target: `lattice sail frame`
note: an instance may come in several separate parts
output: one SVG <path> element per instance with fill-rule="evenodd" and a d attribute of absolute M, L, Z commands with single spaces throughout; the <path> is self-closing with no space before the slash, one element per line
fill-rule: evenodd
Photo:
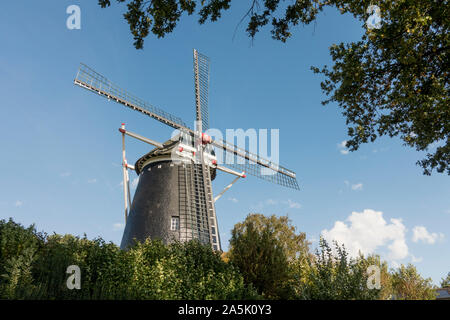
<path fill-rule="evenodd" d="M 182 119 L 171 114 L 144 101 L 118 86 L 113 83 L 105 77 L 86 65 L 81 63 L 76 77 L 74 83 L 79 86 L 99 94 L 109 99 L 111 99 L 119 103 L 148 115 L 176 129 L 185 129 L 189 127 L 182 121 Z"/>
<path fill-rule="evenodd" d="M 208 57 L 200 53 L 194 49 L 194 76 L 195 84 L 196 106 L 196 120 L 201 122 L 201 128 L 203 132 L 209 129 L 209 113 L 208 109 L 209 97 L 209 79 L 210 61 Z"/>
<path fill-rule="evenodd" d="M 223 164 L 229 167 L 241 172 L 243 171 L 251 175 L 272 183 L 298 190 L 300 189 L 296 178 L 296 173 L 278 164 L 263 158 L 258 155 L 229 143 L 220 139 L 216 139 L 212 143 L 215 147 L 231 154 L 232 159 L 231 163 L 227 163 L 229 159 L 225 154 L 221 159 L 225 159 Z"/>
<path fill-rule="evenodd" d="M 127 91 L 116 85 L 105 77 L 81 62 L 74 84 L 123 105 L 147 115 L 161 122 L 190 135 L 195 137 L 195 132 L 191 129 L 179 118 L 138 98 Z M 247 172 L 249 174 L 264 180 L 294 189 L 299 189 L 295 172 L 292 171 L 241 148 L 235 145 L 222 140 L 217 139 L 212 141 L 212 145 L 216 148 L 221 149 L 237 157 L 240 157 L 242 161 L 234 164 L 224 164 L 227 166 Z M 209 82 L 209 58 L 208 61 L 207 73 Z M 207 101 L 207 94 L 205 99 L 200 97 L 200 101 Z M 204 56 L 198 53 L 201 62 Z M 271 171 L 272 170 L 274 174 L 263 174 Z M 203 126 L 203 116 L 202 118 L 202 128 Z M 209 126 L 209 122 L 204 124 Z M 204 94 L 202 92 L 199 97 Z"/>

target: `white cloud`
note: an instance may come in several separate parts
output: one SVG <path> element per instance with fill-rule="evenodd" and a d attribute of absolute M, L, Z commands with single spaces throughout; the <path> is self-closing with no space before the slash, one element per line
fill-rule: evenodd
<path fill-rule="evenodd" d="M 122 223 L 114 223 L 113 226 L 113 230 L 116 231 L 121 230 L 126 226 Z"/>
<path fill-rule="evenodd" d="M 138 184 L 139 180 L 139 177 L 137 177 L 133 179 L 131 183 L 131 188 L 136 188 Z"/>
<path fill-rule="evenodd" d="M 379 149 L 373 149 L 372 152 L 375 153 L 380 153 L 388 151 L 390 149 L 387 147 L 383 147 Z"/>
<path fill-rule="evenodd" d="M 363 190 L 363 183 L 359 182 L 361 183 L 353 183 L 353 184 L 351 183 L 347 180 L 345 180 L 344 183 L 347 187 L 351 187 L 351 189 L 355 191 L 359 191 Z"/>
<path fill-rule="evenodd" d="M 337 144 L 339 150 L 341 154 L 346 155 L 350 152 L 349 151 L 346 147 L 347 140 L 346 140 L 342 141 L 343 142 Z"/>
<path fill-rule="evenodd" d="M 299 209 L 301 208 L 301 204 L 297 202 L 295 202 L 290 199 L 288 199 L 287 203 L 289 207 L 289 208 L 294 209 Z"/>
<path fill-rule="evenodd" d="M 412 139 L 413 137 L 413 139 L 418 137 L 418 135 L 416 133 L 412 132 L 410 132 L 409 135 Z"/>
<path fill-rule="evenodd" d="M 413 228 L 413 234 L 412 241 L 415 242 L 423 241 L 424 243 L 433 244 L 438 240 L 444 239 L 444 235 L 441 233 L 429 233 L 425 227 L 423 226 L 417 226 Z"/>
<path fill-rule="evenodd" d="M 228 198 L 228 200 L 234 203 L 237 203 L 238 201 L 238 199 L 234 198 Z"/>
<path fill-rule="evenodd" d="M 301 204 L 290 199 L 286 200 L 279 200 L 270 198 L 266 199 L 266 200 L 258 202 L 258 204 L 257 205 L 253 205 L 249 208 L 254 211 L 257 211 L 262 210 L 266 207 L 271 206 L 278 206 L 285 205 L 290 209 L 299 209 L 301 208 Z M 231 200 L 231 199 L 232 198 L 228 199 Z"/>
<path fill-rule="evenodd" d="M 251 208 L 251 210 L 258 211 L 262 210 L 263 208 L 269 206 L 276 205 L 278 204 L 278 200 L 275 200 L 270 198 L 263 201 L 259 201 L 257 205 L 253 205 L 249 208 Z"/>
<path fill-rule="evenodd" d="M 93 178 L 95 179 L 89 179 L 87 182 L 90 184 L 96 183 L 97 181 L 97 179 Z"/>
<path fill-rule="evenodd" d="M 59 176 L 64 178 L 65 177 L 69 177 L 71 174 L 71 172 L 64 172 L 60 174 L 61 175 Z"/>
<path fill-rule="evenodd" d="M 139 181 L 139 177 L 135 177 L 130 183 L 130 189 L 135 189 L 137 186 Z M 122 180 L 119 184 L 120 187 L 123 187 L 123 182 Z"/>
<path fill-rule="evenodd" d="M 336 221 L 332 229 L 322 231 L 323 238 L 329 242 L 334 240 L 341 244 L 344 244 L 349 254 L 354 257 L 358 255 L 359 251 L 364 254 L 369 254 L 373 253 L 377 250 L 387 246 L 388 251 L 387 258 L 393 261 L 402 259 L 408 256 L 408 247 L 405 240 L 405 233 L 406 229 L 401 220 L 402 219 L 390 219 L 390 224 L 387 223 L 383 217 L 383 213 L 379 211 L 375 211 L 371 209 L 366 209 L 362 212 L 354 212 L 347 218 L 348 224 L 341 221 Z"/>
<path fill-rule="evenodd" d="M 352 190 L 359 191 L 363 189 L 363 184 L 361 183 L 356 183 L 358 184 L 354 184 L 351 186 Z"/>
<path fill-rule="evenodd" d="M 21 207 L 23 204 L 23 202 L 19 200 L 17 200 L 14 205 L 16 206 L 14 207 Z"/>
<path fill-rule="evenodd" d="M 411 254 L 411 262 L 413 263 L 417 263 L 422 262 L 423 258 L 422 257 L 418 257 L 418 258 Z"/>

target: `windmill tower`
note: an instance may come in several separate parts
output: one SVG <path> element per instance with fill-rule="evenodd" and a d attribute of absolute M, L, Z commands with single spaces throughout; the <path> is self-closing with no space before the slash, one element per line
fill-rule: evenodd
<path fill-rule="evenodd" d="M 125 249 L 136 240 L 143 241 L 147 238 L 161 239 L 166 243 L 176 240 L 185 241 L 196 239 L 203 243 L 210 244 L 214 250 L 221 250 L 221 245 L 214 203 L 240 178 L 245 178 L 247 173 L 267 181 L 291 188 L 299 189 L 294 172 L 235 145 L 219 139 L 213 139 L 205 133 L 209 128 L 208 100 L 210 59 L 194 50 L 194 63 L 195 105 L 196 115 L 195 128 L 191 129 L 180 119 L 130 94 L 84 64 L 80 65 L 74 83 L 79 86 L 153 118 L 179 131 L 179 133 L 163 144 L 126 130 L 124 123 L 119 130 L 122 135 L 122 147 L 124 187 L 125 218 L 126 224 L 120 248 Z M 156 147 L 137 160 L 134 166 L 127 163 L 125 152 L 125 139 L 126 135 Z M 217 170 L 237 176 L 217 197 L 213 196 L 212 185 Z M 132 203 L 129 188 L 129 169 L 134 170 L 139 176 L 139 182 Z M 225 163 L 218 163 L 216 152 L 230 155 L 233 160 Z"/>

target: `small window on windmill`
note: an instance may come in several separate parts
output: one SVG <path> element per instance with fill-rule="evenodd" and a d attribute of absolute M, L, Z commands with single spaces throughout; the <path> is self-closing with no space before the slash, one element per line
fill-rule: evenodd
<path fill-rule="evenodd" d="M 172 216 L 171 220 L 171 224 L 170 229 L 172 231 L 176 231 L 180 230 L 180 224 L 179 217 L 177 216 Z"/>

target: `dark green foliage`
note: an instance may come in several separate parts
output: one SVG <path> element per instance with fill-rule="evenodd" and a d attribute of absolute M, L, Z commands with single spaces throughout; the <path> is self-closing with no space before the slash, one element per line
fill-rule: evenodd
<path fill-rule="evenodd" d="M 115 0 L 120 3 L 127 2 L 127 11 L 124 16 L 130 26 L 130 30 L 135 40 L 134 45 L 137 49 L 143 49 L 144 38 L 148 36 L 150 32 L 160 38 L 173 31 L 184 12 L 191 16 L 199 6 L 198 21 L 201 25 L 209 20 L 213 22 L 219 20 L 224 12 L 230 8 L 231 0 L 153 0 L 149 1 L 139 0 Z M 268 24 L 272 24 L 272 37 L 277 40 L 285 41 L 291 36 L 290 28 L 300 23 L 308 24 L 316 18 L 317 13 L 323 9 L 324 5 L 314 0 L 291 0 L 289 4 L 284 4 L 279 0 L 250 0 L 248 12 L 243 13 L 243 20 L 248 17 L 247 33 L 253 38 L 260 29 Z M 99 5 L 103 8 L 111 6 L 111 0 L 98 0 Z"/>
<path fill-rule="evenodd" d="M 16 257 L 22 254 L 25 248 L 32 248 L 35 250 L 39 249 L 44 244 L 45 235 L 41 233 L 38 233 L 33 225 L 26 229 L 21 225 L 16 223 L 10 218 L 8 222 L 1 220 L 0 223 L 0 257 L 3 257 L 0 261 L 0 274 L 4 273 L 4 264 L 9 258 Z"/>
<path fill-rule="evenodd" d="M 219 253 L 214 253 L 209 246 L 205 246 L 196 241 L 192 241 L 184 244 L 176 243 L 166 246 L 158 241 L 148 241 L 142 244 L 136 244 L 129 252 L 132 257 L 133 264 L 132 281 L 134 288 L 140 297 L 147 299 L 241 299 L 250 299 L 258 297 L 250 287 L 246 287 L 242 277 L 234 267 L 222 261 Z"/>
<path fill-rule="evenodd" d="M 69 235 L 62 236 L 58 235 L 45 236 L 35 231 L 34 226 L 26 229 L 12 221 L 7 222 L 0 220 L 0 267 L 2 271 L 0 283 L 0 299 L 214 299 L 250 299 L 257 298 L 255 291 L 250 287 L 244 285 L 243 278 L 233 266 L 224 262 L 218 253 L 214 253 L 209 246 L 205 246 L 195 241 L 183 244 L 164 245 L 158 241 L 148 241 L 142 244 L 138 243 L 128 251 L 122 251 L 112 243 L 106 243 L 101 239 L 90 240 Z M 78 265 L 81 271 L 81 289 L 68 290 L 66 283 L 69 276 L 66 272 L 69 265 Z"/>
<path fill-rule="evenodd" d="M 266 297 L 278 297 L 278 290 L 280 285 L 288 279 L 288 262 L 281 246 L 278 244 L 269 231 L 265 230 L 261 232 L 257 232 L 253 225 L 249 223 L 244 234 L 236 234 L 234 231 L 231 242 L 233 249 L 230 255 L 230 261 L 237 266 L 243 275 L 247 283 L 254 285 L 258 292 Z"/>
<path fill-rule="evenodd" d="M 321 249 L 316 251 L 315 258 L 309 261 L 310 271 L 307 275 L 305 282 L 299 290 L 300 294 L 299 298 L 305 299 L 324 300 L 346 300 L 355 299 L 359 300 L 378 299 L 380 294 L 380 290 L 374 289 L 368 289 L 367 282 L 366 265 L 355 259 L 350 259 L 344 248 L 335 243 L 335 253 L 325 240 L 321 238 L 319 248 Z"/>
<path fill-rule="evenodd" d="M 347 122 L 350 139 L 346 144 L 350 151 L 357 150 L 361 144 L 372 142 L 380 136 L 386 135 L 390 137 L 399 136 L 406 145 L 421 151 L 429 151 L 425 159 L 417 162 L 428 176 L 433 171 L 450 173 L 450 131 L 449 78 L 450 7 L 447 1 L 384 0 L 380 1 L 332 1 L 342 5 L 342 11 L 351 13 L 364 24 L 369 15 L 364 12 L 370 4 L 378 4 L 382 18 L 381 28 L 368 30 L 359 41 L 347 44 L 342 43 L 331 46 L 330 51 L 334 64 L 331 69 L 326 66 L 321 70 L 313 68 L 316 73 L 322 73 L 326 78 L 322 83 L 322 90 L 331 97 L 323 103 L 337 102 L 342 109 Z"/>
<path fill-rule="evenodd" d="M 42 292 L 37 293 L 37 298 L 52 299 L 109 299 L 128 298 L 130 293 L 128 292 L 131 267 L 131 262 L 128 256 L 112 243 L 106 243 L 101 239 L 88 240 L 87 238 L 80 238 L 69 235 L 62 236 L 53 235 L 48 237 L 44 247 L 39 253 L 35 267 L 36 281 L 39 285 Z M 67 277 L 66 270 L 69 265 L 78 265 L 81 270 L 81 290 L 68 290 L 66 284 Z"/>
<path fill-rule="evenodd" d="M 244 277 L 246 283 L 251 284 L 266 298 L 273 299 L 287 299 L 293 296 L 291 283 L 293 279 L 291 270 L 293 265 L 308 255 L 308 244 L 304 233 L 296 234 L 295 229 L 290 223 L 289 219 L 286 217 L 277 218 L 276 216 L 266 217 L 260 214 L 252 214 L 246 217 L 244 222 L 236 224 L 232 232 L 232 237 L 230 241 L 230 250 L 229 254 L 230 262 L 237 266 Z"/>
<path fill-rule="evenodd" d="M 12 297 L 16 296 L 16 292 L 21 291 L 21 293 L 26 294 L 33 290 L 32 281 L 32 265 L 36 258 L 36 252 L 40 250 L 44 244 L 45 235 L 37 232 L 33 225 L 26 229 L 9 218 L 8 222 L 1 220 L 0 223 L 0 297 Z"/>

